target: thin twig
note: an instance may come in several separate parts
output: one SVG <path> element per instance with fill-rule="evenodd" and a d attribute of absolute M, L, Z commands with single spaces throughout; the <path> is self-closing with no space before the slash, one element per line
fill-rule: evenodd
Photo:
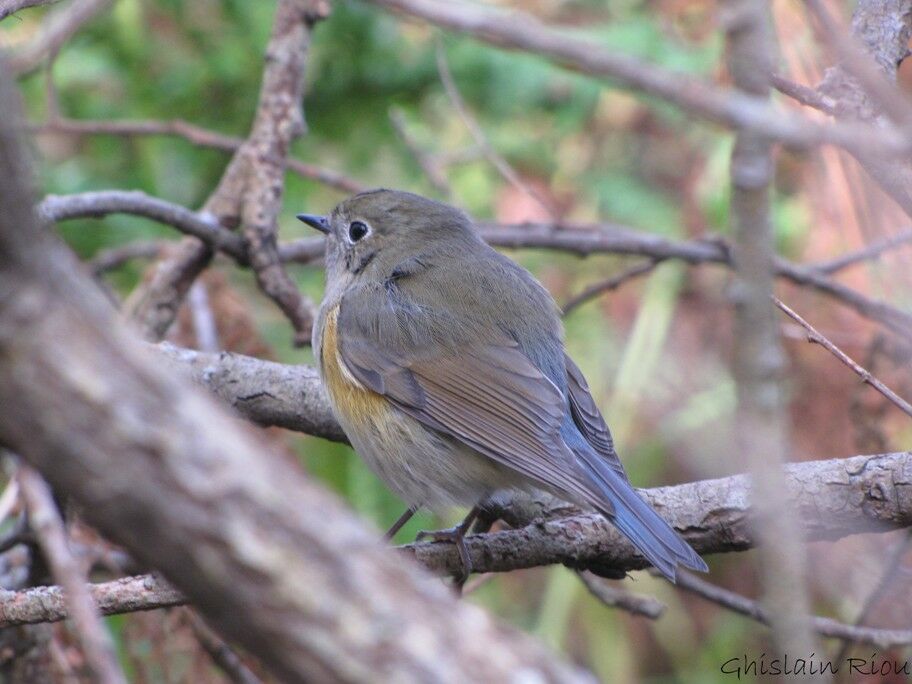
<path fill-rule="evenodd" d="M 487 159 L 504 179 L 523 193 L 535 201 L 546 213 L 550 218 L 555 219 L 555 213 L 549 205 L 533 188 L 523 181 L 507 160 L 494 149 L 480 125 L 469 110 L 456 85 L 450 70 L 442 41 L 437 42 L 437 66 L 439 75 L 446 92 L 458 115 Z"/>
<path fill-rule="evenodd" d="M 857 363 L 847 355 L 838 347 L 793 310 L 777 298 L 773 296 L 773 300 L 778 308 L 807 331 L 807 338 L 809 342 L 819 344 L 852 370 L 867 384 L 871 386 L 902 411 L 912 418 L 912 405 L 889 388 L 875 376 Z"/>
<path fill-rule="evenodd" d="M 432 155 L 425 151 L 409 132 L 402 110 L 396 107 L 391 107 L 388 113 L 390 121 L 397 135 L 417 163 L 432 186 L 443 196 L 448 198 L 452 195 L 452 191 L 441 163 Z"/>
<path fill-rule="evenodd" d="M 668 607 L 653 597 L 634 594 L 611 585 L 606 578 L 600 577 L 589 571 L 582 571 L 577 573 L 582 582 L 592 595 L 607 606 L 617 608 L 633 614 L 653 620 L 659 619 Z"/>
<path fill-rule="evenodd" d="M 862 627 L 866 621 L 870 612 L 885 595 L 887 590 L 902 567 L 902 560 L 912 545 L 912 534 L 907 530 L 902 540 L 896 544 L 889 557 L 884 564 L 881 576 L 873 591 L 867 597 L 854 623 L 854 627 Z M 852 640 L 844 640 L 833 662 L 842 662 L 847 656 L 852 643 Z"/>
<path fill-rule="evenodd" d="M 169 136 L 181 138 L 196 146 L 231 152 L 235 151 L 244 143 L 243 139 L 209 130 L 182 120 L 148 120 L 120 121 L 57 119 L 39 123 L 28 124 L 27 129 L 37 134 L 98 135 L 108 135 L 122 137 L 147 136 Z M 287 163 L 287 169 L 303 178 L 315 181 L 345 193 L 357 193 L 366 190 L 367 186 L 336 171 L 308 163 L 291 157 Z"/>
<path fill-rule="evenodd" d="M 647 259 L 611 277 L 593 284 L 568 300 L 562 307 L 563 316 L 567 316 L 574 310 L 591 299 L 616 289 L 628 281 L 649 273 L 660 263 L 661 259 Z"/>
<path fill-rule="evenodd" d="M 912 228 L 872 242 L 863 248 L 830 260 L 814 263 L 808 266 L 821 273 L 832 274 L 856 264 L 875 259 L 885 252 L 897 247 L 912 244 Z"/>
<path fill-rule="evenodd" d="M 117 662 L 113 642 L 100 619 L 96 605 L 86 587 L 85 575 L 69 550 L 66 532 L 49 487 L 37 472 L 28 467 L 19 466 L 20 487 L 28 508 L 30 523 L 34 530 L 40 546 L 55 579 L 65 589 L 70 615 L 75 625 L 88 664 L 100 684 L 125 684 L 126 680 Z"/>
<path fill-rule="evenodd" d="M 167 241 L 138 241 L 99 251 L 86 263 L 93 274 L 97 276 L 120 267 L 130 260 L 159 258 L 168 245 Z"/>
<path fill-rule="evenodd" d="M 774 73 L 770 75 L 771 85 L 777 90 L 803 105 L 808 106 L 830 115 L 835 115 L 836 111 L 835 102 L 829 97 L 822 94 L 815 89 L 792 81 L 779 74 Z"/>
<path fill-rule="evenodd" d="M 810 620 L 811 626 L 819 636 L 841 639 L 851 642 L 868 644 L 881 649 L 888 649 L 912 644 L 912 630 L 898 630 L 864 627 L 848 625 L 829 618 L 812 616 Z M 703 580 L 685 572 L 680 572 L 677 577 L 675 586 L 697 596 L 766 625 L 770 625 L 768 613 L 758 602 Z"/>
<path fill-rule="evenodd" d="M 202 618 L 190 609 L 184 609 L 184 616 L 191 628 L 197 640 L 213 661 L 234 684 L 261 684 L 262 680 L 253 673 L 243 662 L 236 652 L 209 627 Z"/>

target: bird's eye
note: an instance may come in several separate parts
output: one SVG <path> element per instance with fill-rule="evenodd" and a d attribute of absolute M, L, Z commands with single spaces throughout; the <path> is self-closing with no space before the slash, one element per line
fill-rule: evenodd
<path fill-rule="evenodd" d="M 360 221 L 353 221 L 349 227 L 349 237 L 352 243 L 359 241 L 369 233 L 369 229 L 367 225 Z"/>

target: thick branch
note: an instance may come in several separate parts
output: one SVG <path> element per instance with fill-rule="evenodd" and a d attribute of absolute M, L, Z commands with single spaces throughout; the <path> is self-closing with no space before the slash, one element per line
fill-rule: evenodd
<path fill-rule="evenodd" d="M 795 513 L 793 524 L 800 520 L 806 541 L 833 540 L 861 532 L 883 532 L 912 526 L 912 451 L 889 454 L 797 463 L 786 465 L 786 498 Z M 588 569 L 607 576 L 618 576 L 627 571 L 645 568 L 647 563 L 615 528 L 600 515 L 581 513 L 566 518 L 539 520 L 519 529 L 466 537 L 475 572 L 500 572 L 560 563 L 575 569 Z M 755 547 L 757 539 L 750 523 L 750 480 L 745 474 L 647 490 L 645 494 L 663 517 L 675 526 L 701 555 L 740 551 Z M 441 575 L 461 572 L 461 561 L 450 543 L 416 543 L 402 547 L 429 569 Z"/>
<path fill-rule="evenodd" d="M 87 520 L 112 540 L 126 547 L 137 561 L 159 569 L 225 637 L 242 645 L 284 682 L 415 680 L 502 682 L 521 671 L 540 681 L 581 681 L 581 675 L 559 663 L 531 639 L 494 624 L 479 608 L 461 602 L 413 565 L 396 558 L 338 500 L 270 450 L 200 390 L 163 369 L 160 361 L 139 345 L 65 248 L 36 226 L 24 180 L 29 178 L 14 132 L 13 84 L 0 78 L 0 318 L 0 439 L 43 473 L 54 488 L 79 504 Z"/>
<path fill-rule="evenodd" d="M 228 352 L 210 354 L 177 347 L 167 343 L 156 345 L 157 350 L 171 361 L 179 372 L 186 373 L 195 382 L 213 392 L 247 419 L 265 426 L 277 426 L 338 441 L 348 441 L 334 417 L 316 370 L 308 366 L 274 363 Z"/>
<path fill-rule="evenodd" d="M 885 531 L 912 525 L 912 453 L 902 453 L 798 463 L 786 466 L 791 498 L 799 510 L 795 517 L 806 522 L 808 539 L 835 539 L 860 532 Z M 212 390 L 246 417 L 265 425 L 278 425 L 338 440 L 343 438 L 313 370 L 305 366 L 284 366 L 236 354 L 206 354 L 159 344 L 158 350 L 186 369 L 197 383 Z M 503 571 L 552 563 L 609 568 L 617 572 L 644 567 L 644 560 L 599 516 L 583 515 L 471 539 L 477 572 Z M 749 483 L 746 475 L 648 490 L 648 495 L 663 515 L 684 531 L 700 553 L 739 551 L 754 546 L 754 537 L 747 526 Z M 461 569 L 459 558 L 447 544 L 417 544 L 408 546 L 430 569 L 443 574 Z M 255 401 L 242 401 L 243 397 L 255 397 Z M 570 509 L 560 508 L 561 516 Z"/>

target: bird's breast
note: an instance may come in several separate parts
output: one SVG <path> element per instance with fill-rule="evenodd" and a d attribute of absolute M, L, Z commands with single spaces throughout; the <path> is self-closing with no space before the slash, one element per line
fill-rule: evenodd
<path fill-rule="evenodd" d="M 388 400 L 361 384 L 346 366 L 340 352 L 340 337 L 338 329 L 338 317 L 339 309 L 338 305 L 327 313 L 323 329 L 320 347 L 320 363 L 322 378 L 334 410 L 343 426 L 355 426 L 376 421 L 379 417 L 386 416 L 391 410 Z"/>

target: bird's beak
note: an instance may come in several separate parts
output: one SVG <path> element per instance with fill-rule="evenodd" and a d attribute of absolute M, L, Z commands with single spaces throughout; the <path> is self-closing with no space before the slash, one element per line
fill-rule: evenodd
<path fill-rule="evenodd" d="M 330 230 L 330 224 L 326 216 L 312 215 L 302 213 L 296 215 L 296 218 L 317 230 L 325 234 L 329 234 Z"/>

